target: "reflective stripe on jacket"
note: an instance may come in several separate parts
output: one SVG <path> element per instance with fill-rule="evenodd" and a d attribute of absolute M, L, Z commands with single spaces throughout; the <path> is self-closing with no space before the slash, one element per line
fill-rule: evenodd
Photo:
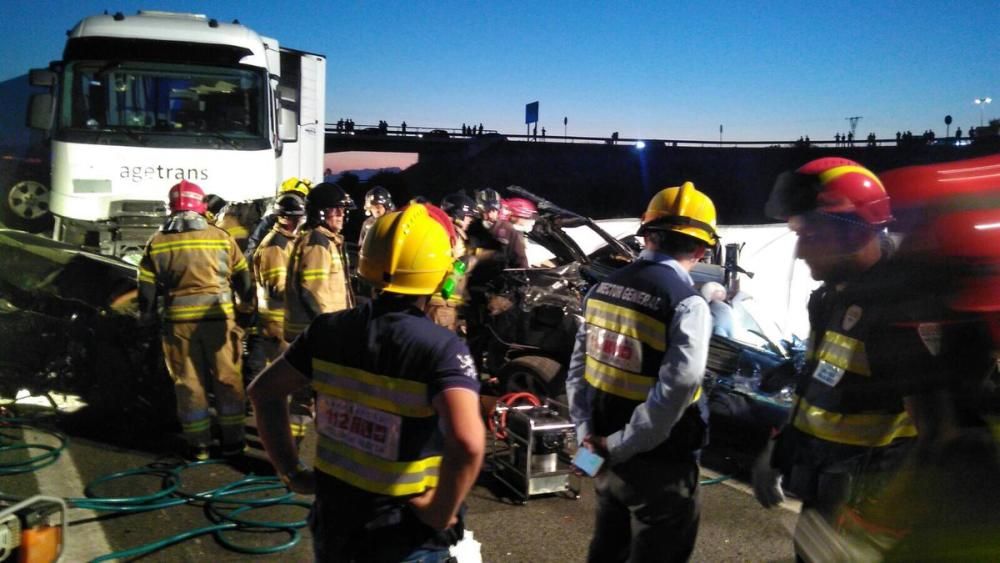
<path fill-rule="evenodd" d="M 291 341 L 303 331 L 310 321 L 320 314 L 337 311 L 353 307 L 354 301 L 349 282 L 349 265 L 344 248 L 344 240 L 341 235 L 333 233 L 322 225 L 301 233 L 295 241 L 291 251 L 287 273 L 285 295 L 285 319 L 284 332 L 286 341 Z"/>
<path fill-rule="evenodd" d="M 901 380 L 907 375 L 894 373 L 894 356 L 920 357 L 929 354 L 925 349 L 892 349 L 884 343 L 873 346 L 873 342 L 886 337 L 895 313 L 880 292 L 872 289 L 892 266 L 884 261 L 850 285 L 835 289 L 823 286 L 814 293 L 809 302 L 811 330 L 807 360 L 797 392 L 801 399 L 792 422 L 795 428 L 810 436 L 840 445 L 866 447 L 885 447 L 897 440 L 916 437 L 918 431 L 904 408 Z"/>
<path fill-rule="evenodd" d="M 232 319 L 234 307 L 231 294 L 230 279 L 234 280 L 234 286 L 246 302 L 252 302 L 252 292 L 247 264 L 231 236 L 221 229 L 195 218 L 187 222 L 171 220 L 167 225 L 186 225 L 190 230 L 161 231 L 153 235 L 147 245 L 139 267 L 138 278 L 141 295 L 147 296 L 159 293 L 164 297 L 164 320 L 168 322 L 182 322 Z M 153 306 L 144 303 L 143 308 Z"/>
<path fill-rule="evenodd" d="M 286 360 L 311 380 L 316 399 L 316 425 L 318 444 L 315 465 L 320 473 L 327 475 L 380 499 L 396 504 L 399 498 L 421 493 L 437 485 L 445 435 L 432 401 L 442 392 L 458 388 L 478 393 L 479 385 L 474 363 L 465 343 L 452 332 L 433 324 L 409 301 L 384 296 L 355 308 L 317 317 L 285 353 Z"/>
<path fill-rule="evenodd" d="M 258 295 L 258 310 L 261 317 L 264 321 L 282 323 L 284 319 L 285 301 L 286 272 L 292 247 L 293 237 L 276 226 L 262 241 L 253 257 L 255 278 Z"/>
<path fill-rule="evenodd" d="M 318 442 L 316 464 L 319 469 L 360 489 L 387 496 L 407 496 L 421 493 L 437 484 L 441 455 L 433 455 L 399 460 L 400 442 L 433 433 L 437 417 L 428 399 L 427 385 L 421 382 L 383 376 L 359 369 L 313 358 L 313 387 L 317 394 Z"/>
<path fill-rule="evenodd" d="M 592 410 L 590 417 L 593 433 L 603 436 L 610 436 L 626 428 L 637 409 L 647 401 L 660 379 L 667 352 L 671 347 L 670 328 L 678 306 L 698 296 L 688 279 L 684 279 L 672 267 L 655 261 L 640 259 L 594 287 L 585 300 L 585 325 L 581 334 L 584 353 L 582 358 L 583 378 L 593 390 Z M 675 457 L 687 455 L 703 446 L 706 424 L 700 385 L 689 399 L 677 405 L 677 423 L 662 428 L 664 440 L 658 443 L 654 441 L 645 452 L 655 457 Z M 697 336 L 707 346 L 706 334 Z M 704 361 L 702 357 L 696 364 L 703 370 Z M 707 352 L 707 347 L 698 351 Z"/>

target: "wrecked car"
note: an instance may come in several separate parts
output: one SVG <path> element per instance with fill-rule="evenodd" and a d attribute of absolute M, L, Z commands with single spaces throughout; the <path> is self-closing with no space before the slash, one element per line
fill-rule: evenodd
<path fill-rule="evenodd" d="M 592 220 L 561 207 L 515 185 L 508 190 L 537 203 L 538 216 L 531 231 L 526 234 L 530 269 L 508 269 L 476 278 L 474 269 L 469 281 L 470 301 L 467 313 L 468 343 L 483 373 L 488 375 L 498 394 L 523 391 L 564 401 L 566 372 L 578 329 L 583 321 L 582 301 L 590 287 L 637 257 L 642 241 L 631 232 L 619 240 Z M 749 300 L 738 300 L 734 305 L 738 329 L 735 338 L 713 335 L 705 383 L 713 419 L 762 435 L 785 419 L 791 404 L 792 381 L 787 370 L 802 358 L 804 347 L 801 342 L 783 342 L 758 322 L 760 311 L 754 311 Z M 747 274 L 738 265 L 739 244 L 712 250 L 709 263 L 698 263 L 691 273 L 697 287 L 714 280 L 734 289 L 739 273 Z"/>
<path fill-rule="evenodd" d="M 156 424 L 173 420 L 173 389 L 164 367 L 158 332 L 137 327 L 136 272 L 134 267 L 119 260 L 80 250 L 72 246 L 16 230 L 0 230 L 0 255 L 4 258 L 0 272 L 0 387 L 0 396 L 7 402 L 24 389 L 33 396 L 46 396 L 53 393 L 76 396 L 92 410 L 118 414 L 133 425 L 141 419 Z"/>
<path fill-rule="evenodd" d="M 538 216 L 530 232 L 526 233 L 528 261 L 535 267 L 486 272 L 477 266 L 469 275 L 468 286 L 470 298 L 466 311 L 469 346 L 482 373 L 489 374 L 499 387 L 498 392 L 527 391 L 539 396 L 558 398 L 565 394 L 565 376 L 577 329 L 582 321 L 581 300 L 590 286 L 632 261 L 638 253 L 636 249 L 609 235 L 590 219 L 560 207 L 522 188 L 511 186 L 508 190 L 533 201 L 538 207 Z M 587 231 L 604 242 L 604 246 L 591 254 L 585 252 L 570 233 L 574 229 Z"/>

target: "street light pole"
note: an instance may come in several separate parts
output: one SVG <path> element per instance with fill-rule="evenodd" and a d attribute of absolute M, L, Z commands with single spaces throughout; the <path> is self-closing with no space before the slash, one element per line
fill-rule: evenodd
<path fill-rule="evenodd" d="M 976 98 L 974 101 L 975 104 L 979 106 L 980 114 L 980 126 L 982 127 L 984 124 L 984 109 L 985 105 L 990 104 L 993 100 L 989 97 L 985 97 L 981 98 Z"/>

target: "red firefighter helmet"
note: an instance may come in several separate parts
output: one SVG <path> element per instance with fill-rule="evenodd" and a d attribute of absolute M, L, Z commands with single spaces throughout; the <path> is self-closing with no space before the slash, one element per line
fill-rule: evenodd
<path fill-rule="evenodd" d="M 808 162 L 794 172 L 786 172 L 778 177 L 764 211 L 771 217 L 785 220 L 791 216 L 813 211 L 839 215 L 855 216 L 867 225 L 881 228 L 893 219 L 890 208 L 890 199 L 882 183 L 876 175 L 856 162 L 841 157 L 825 157 Z"/>
<path fill-rule="evenodd" d="M 202 189 L 197 185 L 186 180 L 183 180 L 171 188 L 168 195 L 169 201 L 169 208 L 172 214 L 183 211 L 193 211 L 200 214 L 205 214 L 207 207 L 205 201 L 205 195 Z"/>
<path fill-rule="evenodd" d="M 902 218 L 901 225 L 906 238 L 903 249 L 924 254 L 946 267 L 954 278 L 954 293 L 949 296 L 952 306 L 958 310 L 982 313 L 1000 313 L 1000 154 L 939 164 L 906 167 L 888 171 L 881 177 Z"/>
<path fill-rule="evenodd" d="M 538 214 L 536 205 L 531 201 L 525 198 L 515 197 L 502 200 L 503 205 L 508 211 L 510 217 L 526 219 L 536 219 Z"/>
<path fill-rule="evenodd" d="M 454 247 L 457 235 L 450 216 L 441 208 L 429 203 L 419 203 L 424 206 L 429 217 L 439 223 L 447 232 L 450 244 Z M 415 199 L 409 205 L 418 203 Z"/>

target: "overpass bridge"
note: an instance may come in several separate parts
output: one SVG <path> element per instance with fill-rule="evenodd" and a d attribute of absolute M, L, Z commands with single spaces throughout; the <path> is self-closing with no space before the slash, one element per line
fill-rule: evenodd
<path fill-rule="evenodd" d="M 325 125 L 325 153 L 332 153 L 358 151 L 424 153 L 439 152 L 459 152 L 500 141 L 527 143 L 601 145 L 618 145 L 644 149 L 683 147 L 743 148 L 810 147 L 844 148 L 879 147 L 892 147 L 900 143 L 895 139 L 855 140 L 851 142 L 841 140 L 795 141 L 781 140 L 759 141 L 742 141 L 636 138 L 551 135 L 508 134 L 488 129 L 479 134 L 477 127 L 467 131 L 459 128 L 409 127 L 356 124 L 349 130 L 339 123 Z M 960 144 L 969 140 L 949 138 L 935 140 L 938 142 Z M 914 138 L 911 143 L 919 143 L 924 139 Z"/>

